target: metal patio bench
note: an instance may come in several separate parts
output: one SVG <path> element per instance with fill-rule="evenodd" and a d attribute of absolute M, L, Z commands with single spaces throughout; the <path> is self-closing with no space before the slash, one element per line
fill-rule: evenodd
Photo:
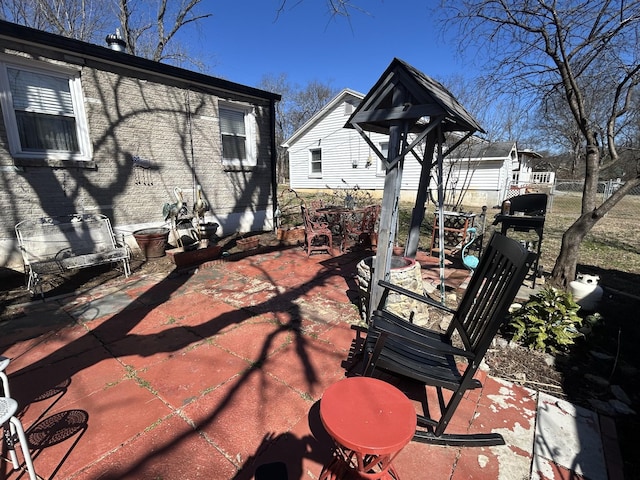
<path fill-rule="evenodd" d="M 27 287 L 33 296 L 39 292 L 44 298 L 41 281 L 43 275 L 59 274 L 70 270 L 110 263 L 121 262 L 125 276 L 130 276 L 130 249 L 122 242 L 117 242 L 108 217 L 101 214 L 73 214 L 60 217 L 44 217 L 20 221 L 15 227 L 18 244 L 22 256 L 25 274 L 27 278 Z"/>

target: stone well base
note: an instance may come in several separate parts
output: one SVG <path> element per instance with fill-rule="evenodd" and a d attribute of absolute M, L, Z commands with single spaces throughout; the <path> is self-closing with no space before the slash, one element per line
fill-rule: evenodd
<path fill-rule="evenodd" d="M 416 293 L 422 295 L 424 291 L 420 264 L 413 259 L 405 257 L 393 256 L 391 260 L 390 282 Z M 420 325 L 427 325 L 429 321 L 429 311 L 426 304 L 395 293 L 390 293 L 387 299 L 387 307 L 390 311 L 407 320 Z M 372 265 L 376 256 L 364 258 L 357 266 L 357 275 L 356 279 L 360 289 L 362 298 L 368 303 Z M 362 311 L 366 317 L 366 306 Z"/>

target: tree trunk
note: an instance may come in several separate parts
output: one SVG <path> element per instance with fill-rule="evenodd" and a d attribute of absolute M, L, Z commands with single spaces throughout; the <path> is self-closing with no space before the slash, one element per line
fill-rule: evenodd
<path fill-rule="evenodd" d="M 587 136 L 586 155 L 585 162 L 586 160 L 585 178 L 583 190 L 581 214 L 583 215 L 594 210 L 597 205 L 597 193 L 600 169 L 600 154 L 596 139 L 593 132 L 589 132 Z"/>
<path fill-rule="evenodd" d="M 563 234 L 560 252 L 556 260 L 551 276 L 550 283 L 553 285 L 564 289 L 568 288 L 570 282 L 575 279 L 577 265 L 580 245 L 585 236 L 597 221 L 598 217 L 592 214 L 583 214 Z"/>
<path fill-rule="evenodd" d="M 588 212 L 581 215 L 567 230 L 564 234 L 562 240 L 561 248 L 552 272 L 550 282 L 551 284 L 565 289 L 569 287 L 569 282 L 575 279 L 576 271 L 579 255 L 579 248 L 582 241 L 600 219 L 610 211 L 623 198 L 633 189 L 640 185 L 640 174 L 634 178 L 630 179 L 599 206 Z M 595 197 L 597 192 L 593 192 Z"/>
<path fill-rule="evenodd" d="M 599 151 L 595 137 L 592 131 L 586 131 L 586 171 L 582 198 L 581 215 L 569 228 L 563 235 L 560 253 L 557 258 L 551 276 L 551 284 L 566 289 L 571 281 L 575 279 L 580 244 L 586 235 L 605 212 L 599 212 L 596 208 L 597 191 L 599 170 Z"/>

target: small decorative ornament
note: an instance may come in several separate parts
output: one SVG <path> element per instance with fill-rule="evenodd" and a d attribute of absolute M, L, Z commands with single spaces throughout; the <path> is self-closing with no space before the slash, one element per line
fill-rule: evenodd
<path fill-rule="evenodd" d="M 589 311 L 594 311 L 603 294 L 603 289 L 598 284 L 600 278 L 596 275 L 591 275 L 578 273 L 576 279 L 576 280 L 570 282 L 569 286 L 575 302 L 584 310 Z"/>

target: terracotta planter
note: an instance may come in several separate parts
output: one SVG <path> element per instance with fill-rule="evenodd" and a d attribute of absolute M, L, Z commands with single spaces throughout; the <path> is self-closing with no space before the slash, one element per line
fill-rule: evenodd
<path fill-rule="evenodd" d="M 239 239 L 235 242 L 237 246 L 240 251 L 245 251 L 253 249 L 258 247 L 259 243 L 259 237 L 255 236 L 257 237 L 252 237 L 243 239 Z"/>
<path fill-rule="evenodd" d="M 281 244 L 286 245 L 298 245 L 304 243 L 305 231 L 303 226 L 296 226 L 298 227 L 284 228 L 277 228 L 276 234 L 277 238 Z"/>
<path fill-rule="evenodd" d="M 217 245 L 206 246 L 206 240 L 199 243 L 198 248 L 186 251 L 181 247 L 169 250 L 167 250 L 167 254 L 178 268 L 190 266 L 199 264 L 219 258 L 221 254 L 222 248 Z"/>
<path fill-rule="evenodd" d="M 139 230 L 132 233 L 139 247 L 146 259 L 163 257 L 164 256 L 170 230 L 164 226 L 159 228 L 150 228 Z"/>

